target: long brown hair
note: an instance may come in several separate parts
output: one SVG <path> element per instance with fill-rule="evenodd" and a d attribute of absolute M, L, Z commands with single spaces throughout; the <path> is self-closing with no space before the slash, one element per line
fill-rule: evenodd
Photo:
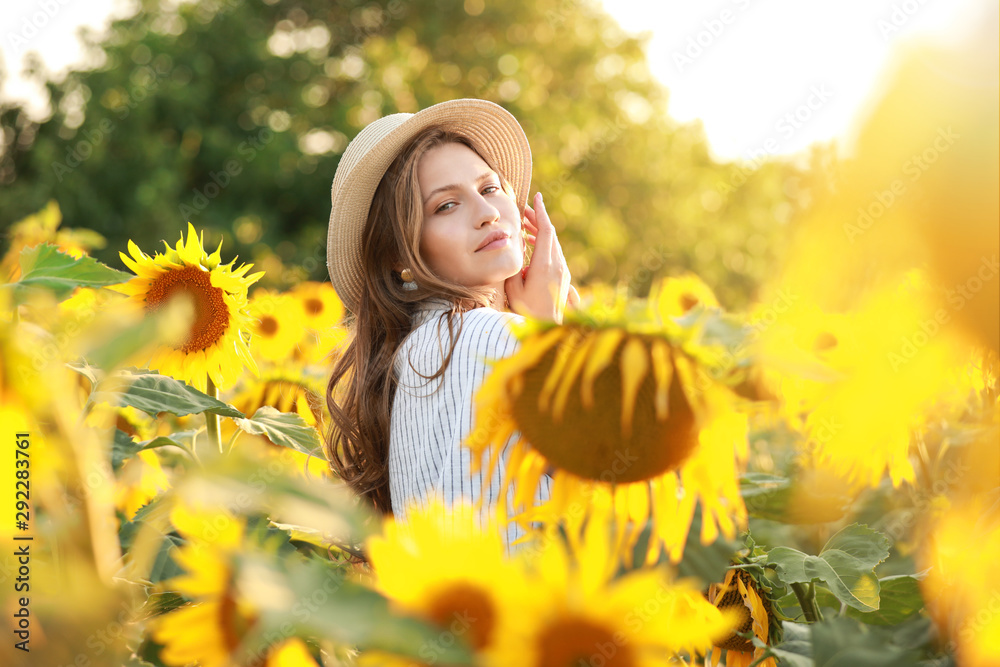
<path fill-rule="evenodd" d="M 487 288 L 466 287 L 447 281 L 433 273 L 419 253 L 424 214 L 418 178 L 418 162 L 429 149 L 450 142 L 463 143 L 479 155 L 500 177 L 502 188 L 512 199 L 517 196 L 492 159 L 473 139 L 453 130 L 434 127 L 424 130 L 401 152 L 387 170 L 373 196 L 362 240 L 363 289 L 346 350 L 336 361 L 327 388 L 327 404 L 332 418 L 324 448 L 332 470 L 363 498 L 368 498 L 383 515 L 392 513 L 389 485 L 388 455 L 392 406 L 398 379 L 395 370 L 396 356 L 401 344 L 411 330 L 416 304 L 431 298 L 445 299 L 453 304 L 446 317 L 451 345 L 440 369 L 428 381 L 441 376 L 450 362 L 457 334 L 454 327 L 455 316 L 473 308 L 489 306 L 497 295 Z M 407 291 L 394 269 L 397 265 L 409 268 L 419 288 Z"/>

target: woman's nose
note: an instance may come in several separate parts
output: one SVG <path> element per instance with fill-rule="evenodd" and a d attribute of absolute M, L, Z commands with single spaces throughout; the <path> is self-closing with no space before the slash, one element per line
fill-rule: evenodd
<path fill-rule="evenodd" d="M 477 228 L 486 224 L 498 222 L 500 216 L 500 211 L 494 206 L 483 196 L 479 194 L 478 199 L 477 218 Z"/>

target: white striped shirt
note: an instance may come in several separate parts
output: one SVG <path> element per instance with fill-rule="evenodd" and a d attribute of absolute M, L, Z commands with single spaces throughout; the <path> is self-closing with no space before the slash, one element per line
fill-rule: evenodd
<path fill-rule="evenodd" d="M 488 308 L 477 308 L 455 316 L 454 328 L 458 333 L 451 361 L 442 377 L 429 381 L 419 375 L 428 376 L 438 372 L 449 349 L 450 337 L 446 317 L 447 303 L 440 301 L 418 303 L 411 332 L 403 342 L 396 360 L 398 383 L 391 414 L 388 464 L 391 500 L 394 514 L 398 520 L 405 521 L 409 503 L 424 508 L 429 495 L 435 494 L 450 506 L 458 497 L 479 500 L 484 479 L 482 471 L 473 476 L 471 469 L 472 451 L 461 444 L 471 431 L 475 412 L 474 397 L 491 368 L 490 362 L 512 355 L 520 344 L 509 325 L 524 320 L 521 316 Z M 505 444 L 497 467 L 492 472 L 479 519 L 482 528 L 486 513 L 494 511 L 510 448 L 520 435 L 516 431 Z M 512 521 L 503 537 L 509 553 L 521 546 L 509 544 L 524 535 L 523 528 Z M 548 499 L 551 492 L 551 477 L 543 474 L 535 498 L 536 505 Z M 508 492 L 508 514 L 513 514 L 513 494 Z M 489 460 L 488 450 L 483 459 L 484 467 Z"/>

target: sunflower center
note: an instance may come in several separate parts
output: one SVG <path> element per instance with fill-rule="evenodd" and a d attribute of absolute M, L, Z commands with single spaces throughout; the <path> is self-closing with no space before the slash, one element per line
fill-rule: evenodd
<path fill-rule="evenodd" d="M 431 620 L 439 626 L 449 630 L 458 635 L 463 635 L 474 649 L 479 650 L 488 646 L 492 637 L 496 622 L 496 616 L 494 606 L 489 597 L 479 588 L 463 583 L 458 583 L 448 587 L 437 594 L 432 601 L 428 614 Z"/>
<path fill-rule="evenodd" d="M 821 332 L 816 338 L 814 342 L 814 352 L 821 352 L 837 347 L 838 341 L 836 337 L 828 332 Z"/>
<path fill-rule="evenodd" d="M 256 625 L 257 619 L 256 615 L 245 616 L 240 610 L 236 601 L 227 589 L 219 601 L 219 628 L 223 642 L 228 653 L 232 654 L 239 646 L 242 638 Z"/>
<path fill-rule="evenodd" d="M 279 329 L 277 319 L 270 315 L 261 317 L 258 327 L 258 331 L 262 336 L 271 337 L 275 335 Z"/>
<path fill-rule="evenodd" d="M 683 293 L 680 298 L 680 304 L 682 308 L 685 313 L 687 312 L 699 304 L 700 302 L 698 298 L 688 293 Z"/>
<path fill-rule="evenodd" d="M 520 392 L 513 400 L 513 414 L 524 438 L 555 466 L 583 478 L 610 483 L 628 483 L 647 480 L 676 468 L 685 460 L 697 444 L 698 434 L 695 416 L 675 371 L 674 362 L 668 358 L 659 363 L 670 364 L 669 381 L 665 398 L 667 418 L 658 418 L 656 405 L 658 386 L 655 372 L 647 372 L 635 388 L 634 399 L 628 407 L 631 419 L 631 432 L 626 436 L 622 418 L 623 404 L 624 344 L 619 342 L 606 367 L 593 378 L 591 406 L 585 407 L 581 371 L 574 377 L 565 371 L 575 363 L 572 357 L 588 357 L 589 349 L 581 340 L 575 350 L 570 350 L 571 359 L 560 368 L 555 368 L 562 343 L 554 346 L 533 366 L 523 372 Z M 541 402 L 551 372 L 562 376 L 559 380 L 566 390 L 563 395 L 565 403 L 561 418 L 554 414 L 553 399 L 545 410 Z M 650 341 L 641 336 L 629 336 L 640 341 L 648 353 Z M 578 359 L 577 369 L 586 362 Z"/>
<path fill-rule="evenodd" d="M 739 591 L 738 585 L 734 578 L 725 594 L 715 601 L 715 606 L 721 610 L 733 609 L 738 617 L 738 624 L 730 635 L 714 642 L 715 646 L 731 651 L 754 653 L 754 647 L 751 641 L 736 634 L 750 632 L 753 627 L 753 620 L 751 612 Z M 747 587 L 753 586 L 752 577 L 741 572 L 737 574 Z M 769 605 L 765 600 L 764 604 Z"/>
<path fill-rule="evenodd" d="M 316 316 L 323 312 L 324 306 L 321 299 L 314 297 L 306 299 L 303 303 L 305 309 L 309 314 L 311 316 Z"/>
<path fill-rule="evenodd" d="M 636 657 L 630 645 L 624 642 L 616 641 L 614 634 L 611 630 L 590 620 L 573 617 L 560 619 L 548 626 L 540 635 L 538 642 L 538 664 L 547 667 L 579 667 L 599 664 L 608 667 L 632 667 L 638 664 Z"/>
<path fill-rule="evenodd" d="M 146 293 L 146 310 L 153 313 L 173 297 L 179 294 L 186 294 L 191 296 L 195 311 L 195 316 L 187 341 L 178 349 L 186 354 L 209 348 L 221 339 L 229 325 L 229 311 L 224 299 L 224 293 L 222 289 L 212 285 L 209 273 L 193 266 L 187 266 L 180 269 L 171 270 L 156 278 L 149 286 Z"/>

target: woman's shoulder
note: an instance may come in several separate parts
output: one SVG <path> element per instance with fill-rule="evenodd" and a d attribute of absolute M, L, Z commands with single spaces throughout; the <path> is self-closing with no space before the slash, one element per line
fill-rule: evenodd
<path fill-rule="evenodd" d="M 481 307 L 454 316 L 453 325 L 455 337 L 456 352 L 467 353 L 476 356 L 494 358 L 511 354 L 520 345 L 513 328 L 524 321 L 524 317 L 515 313 L 498 311 L 487 307 Z M 439 331 L 447 342 L 448 334 L 447 316 L 445 311 L 439 311 L 436 317 L 425 318 L 419 328 L 424 330 L 426 336 Z"/>

